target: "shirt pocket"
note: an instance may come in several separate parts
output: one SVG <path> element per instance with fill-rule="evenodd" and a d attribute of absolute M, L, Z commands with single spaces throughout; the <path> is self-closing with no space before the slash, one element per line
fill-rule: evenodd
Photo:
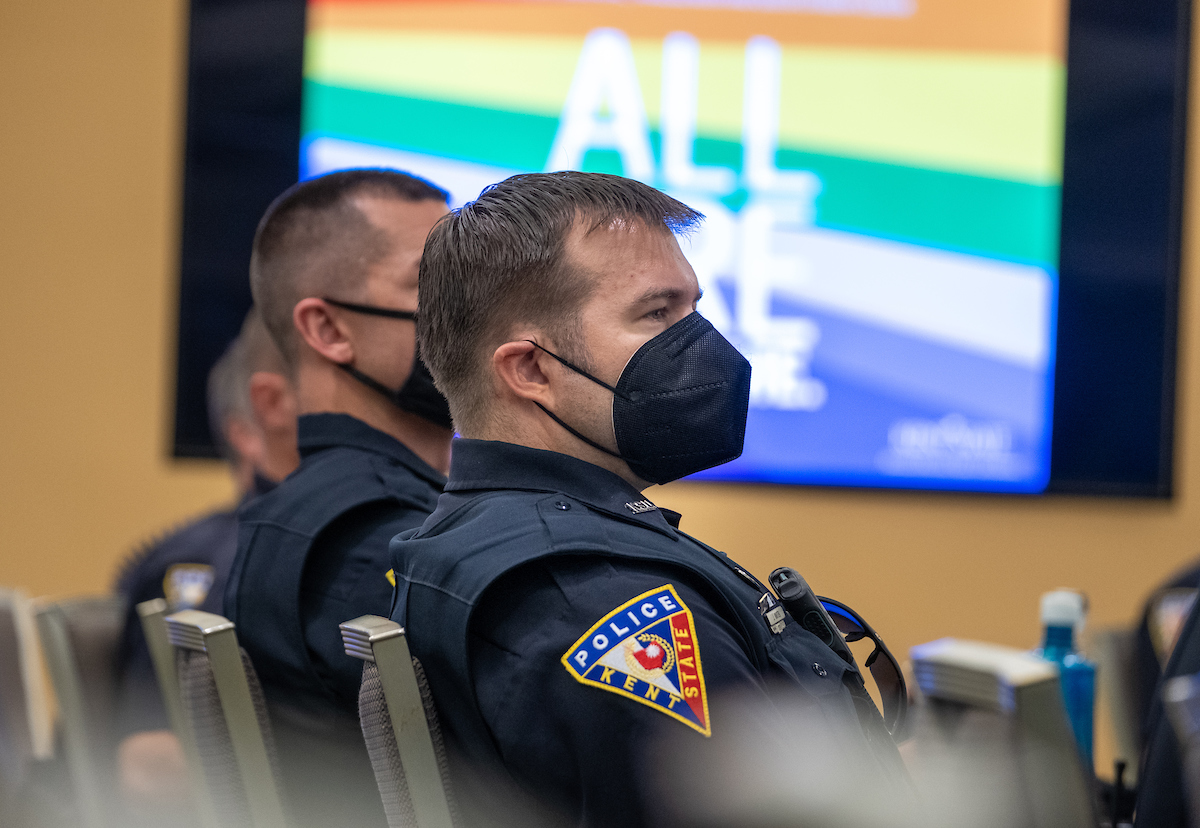
<path fill-rule="evenodd" d="M 773 635 L 766 648 L 771 664 L 782 676 L 790 680 L 806 693 L 818 699 L 845 693 L 843 677 L 849 668 L 830 648 L 797 624 L 793 622 L 787 624 L 779 635 Z"/>

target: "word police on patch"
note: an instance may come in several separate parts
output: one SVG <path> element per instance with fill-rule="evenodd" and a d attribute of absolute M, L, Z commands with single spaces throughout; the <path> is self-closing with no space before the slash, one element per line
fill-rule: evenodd
<path fill-rule="evenodd" d="M 562 663 L 577 681 L 621 695 L 665 713 L 706 736 L 711 734 L 707 699 L 693 617 L 672 586 L 668 584 L 640 595 L 616 608 L 593 625 L 562 657 Z"/>

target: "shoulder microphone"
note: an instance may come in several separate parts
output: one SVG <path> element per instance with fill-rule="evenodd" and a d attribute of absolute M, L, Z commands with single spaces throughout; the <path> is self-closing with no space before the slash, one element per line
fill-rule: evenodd
<path fill-rule="evenodd" d="M 776 592 L 783 606 L 800 625 L 819 639 L 851 666 L 857 667 L 852 652 L 825 609 L 801 575 L 789 567 L 782 567 L 774 570 L 769 577 L 769 583 Z"/>

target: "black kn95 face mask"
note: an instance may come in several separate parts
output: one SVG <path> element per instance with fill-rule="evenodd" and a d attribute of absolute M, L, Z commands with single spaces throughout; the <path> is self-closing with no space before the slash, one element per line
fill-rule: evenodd
<path fill-rule="evenodd" d="M 626 364 L 614 388 L 543 347 L 532 342 L 563 365 L 613 393 L 613 422 L 618 452 L 614 452 L 577 431 L 539 403 L 543 411 L 568 432 L 594 448 L 625 461 L 637 477 L 658 485 L 734 460 L 742 454 L 748 408 L 751 368 L 746 358 L 701 315 L 695 311 L 642 345 Z"/>

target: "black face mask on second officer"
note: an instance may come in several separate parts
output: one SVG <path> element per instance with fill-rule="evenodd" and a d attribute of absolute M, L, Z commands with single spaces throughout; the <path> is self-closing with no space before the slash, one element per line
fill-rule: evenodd
<path fill-rule="evenodd" d="M 408 379 L 400 389 L 394 390 L 350 365 L 338 363 L 339 367 L 363 384 L 384 396 L 397 407 L 442 427 L 449 429 L 453 427 L 448 404 L 445 398 L 437 389 L 425 363 L 421 358 L 418 350 L 414 349 L 413 365 Z M 357 313 L 416 322 L 417 313 L 413 311 L 397 310 L 362 304 L 344 302 L 324 296 L 322 300 L 333 306 Z"/>
<path fill-rule="evenodd" d="M 568 368 L 613 393 L 613 422 L 618 452 L 614 452 L 576 430 L 539 403 L 539 407 L 568 432 L 599 451 L 625 461 L 639 478 L 658 485 L 734 460 L 742 454 L 748 408 L 751 368 L 749 362 L 701 314 L 694 312 L 643 344 L 631 357 L 613 387 L 536 343 L 532 343 Z"/>

